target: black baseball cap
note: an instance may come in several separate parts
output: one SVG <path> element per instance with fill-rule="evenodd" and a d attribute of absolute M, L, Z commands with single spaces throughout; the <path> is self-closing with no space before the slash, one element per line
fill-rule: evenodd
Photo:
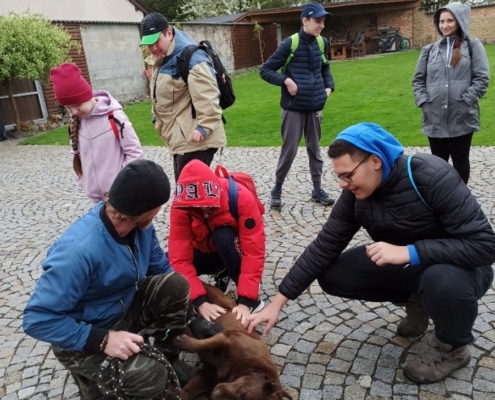
<path fill-rule="evenodd" d="M 162 31 L 168 28 L 169 24 L 166 18 L 162 15 L 158 13 L 150 13 L 143 18 L 141 22 L 141 31 L 142 39 L 140 45 L 152 45 L 156 43 Z"/>

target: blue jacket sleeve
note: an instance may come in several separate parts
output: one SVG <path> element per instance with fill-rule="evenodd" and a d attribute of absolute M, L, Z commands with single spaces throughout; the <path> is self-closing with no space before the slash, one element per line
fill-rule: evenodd
<path fill-rule="evenodd" d="M 418 253 L 414 245 L 407 245 L 408 253 L 409 251 L 410 260 L 410 264 L 411 266 L 415 266 L 420 264 L 420 261 Z"/>
<path fill-rule="evenodd" d="M 287 76 L 283 74 L 278 72 L 284 65 L 286 61 L 290 54 L 291 48 L 291 38 L 289 37 L 282 42 L 275 52 L 260 68 L 260 74 L 261 78 L 269 83 L 279 86 L 282 86 Z"/>
<path fill-rule="evenodd" d="M 25 333 L 39 340 L 73 351 L 82 351 L 86 343 L 92 325 L 82 322 L 78 322 L 68 314 L 73 311 L 85 293 L 90 284 L 91 268 L 91 260 L 82 249 L 72 248 L 65 251 L 57 251 L 47 257 L 43 265 L 44 272 L 40 277 L 24 311 L 23 326 Z M 69 265 L 67 254 L 71 254 Z"/>

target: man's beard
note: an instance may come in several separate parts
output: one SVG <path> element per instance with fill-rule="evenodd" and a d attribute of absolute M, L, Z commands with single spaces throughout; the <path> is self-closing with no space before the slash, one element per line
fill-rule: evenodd
<path fill-rule="evenodd" d="M 136 228 L 141 230 L 145 230 L 149 228 L 151 226 L 153 218 L 145 218 L 147 219 L 142 219 L 136 222 Z"/>

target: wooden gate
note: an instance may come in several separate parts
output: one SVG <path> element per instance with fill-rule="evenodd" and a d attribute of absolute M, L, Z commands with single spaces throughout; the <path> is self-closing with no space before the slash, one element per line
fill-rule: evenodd
<path fill-rule="evenodd" d="M 45 121 L 48 115 L 44 98 L 42 86 L 39 82 L 26 79 L 13 81 L 14 95 L 20 115 L 21 121 L 33 121 L 37 123 Z M 4 124 L 9 128 L 15 123 L 13 109 L 5 86 L 0 86 L 0 111 Z"/>

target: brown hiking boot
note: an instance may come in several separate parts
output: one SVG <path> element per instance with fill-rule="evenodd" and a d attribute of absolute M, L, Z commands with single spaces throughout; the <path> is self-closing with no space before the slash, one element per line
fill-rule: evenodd
<path fill-rule="evenodd" d="M 405 376 L 412 381 L 421 384 L 425 384 L 437 382 L 444 379 L 456 370 L 466 366 L 469 362 L 471 357 L 468 345 L 452 350 L 452 346 L 441 342 L 433 335 L 429 346 L 425 351 L 416 358 L 411 361 L 407 361 L 403 371 Z"/>
<path fill-rule="evenodd" d="M 429 317 L 422 303 L 418 293 L 414 293 L 409 298 L 409 304 L 406 305 L 405 309 L 406 313 L 406 317 L 401 320 L 397 329 L 397 334 L 403 337 L 413 337 L 422 335 L 426 330 L 428 326 Z"/>

